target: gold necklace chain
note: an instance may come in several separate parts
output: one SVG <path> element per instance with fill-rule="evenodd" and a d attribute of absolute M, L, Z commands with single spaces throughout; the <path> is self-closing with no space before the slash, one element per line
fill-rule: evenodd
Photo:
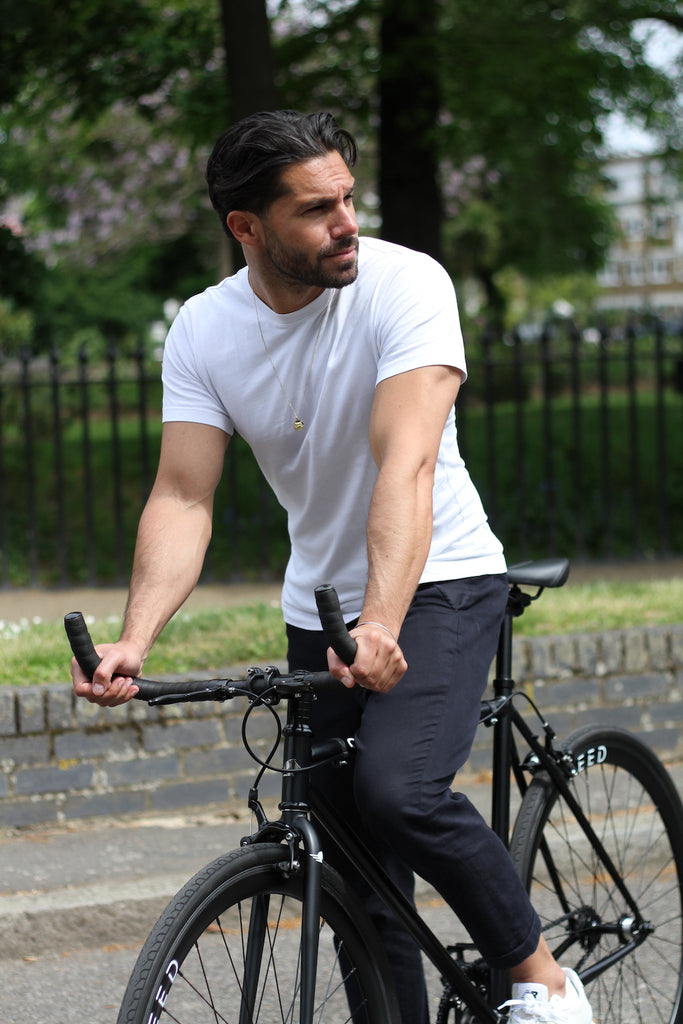
<path fill-rule="evenodd" d="M 304 423 L 294 407 L 273 360 L 267 345 L 264 335 L 259 314 L 256 295 L 252 287 L 252 294 L 258 329 L 264 349 L 284 397 L 294 417 L 293 425 L 294 431 L 301 431 L 304 427 Z M 320 325 L 316 334 L 313 350 L 306 375 L 301 396 L 298 405 L 302 409 L 309 382 L 316 353 L 320 339 L 323 326 L 326 322 L 332 296 L 331 292 L 321 319 Z"/>

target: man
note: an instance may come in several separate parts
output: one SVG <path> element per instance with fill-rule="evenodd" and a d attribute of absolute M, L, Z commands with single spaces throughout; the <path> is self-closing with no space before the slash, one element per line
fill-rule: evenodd
<path fill-rule="evenodd" d="M 97 648 L 103 659 L 91 685 L 74 666 L 75 692 L 108 707 L 134 695 L 134 682 L 156 637 L 198 580 L 210 536 L 213 498 L 230 435 L 236 430 L 244 436 L 288 515 L 292 546 L 282 599 L 292 667 L 329 668 L 352 692 L 316 705 L 317 728 L 357 736 L 353 794 L 340 790 L 343 773 L 328 773 L 321 784 L 347 813 L 359 814 L 365 830 L 397 882 L 410 893 L 414 870 L 433 884 L 453 907 L 492 966 L 509 969 L 514 982 L 512 1019 L 588 1024 L 592 1015 L 579 980 L 556 965 L 540 933 L 540 926 L 506 851 L 464 796 L 450 793 L 451 780 L 468 756 L 507 595 L 504 559 L 458 451 L 453 406 L 466 370 L 455 296 L 446 272 L 429 257 L 373 239 L 359 239 L 353 204 L 355 143 L 326 113 L 307 116 L 287 111 L 255 115 L 230 128 L 218 141 L 206 169 L 210 195 L 223 227 L 242 245 L 247 267 L 184 305 L 170 332 L 164 355 L 164 425 L 158 476 L 141 519 L 123 631 L 118 644 Z M 408 935 L 378 907 L 371 906 L 395 969 L 404 1024 L 427 1020 L 420 957 Z M 352 666 L 346 667 L 326 647 L 317 618 L 312 590 L 321 582 L 334 583 L 359 650 Z"/>

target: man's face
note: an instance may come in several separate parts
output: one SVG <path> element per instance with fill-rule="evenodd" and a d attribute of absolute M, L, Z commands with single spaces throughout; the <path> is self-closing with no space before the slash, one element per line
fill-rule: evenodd
<path fill-rule="evenodd" d="M 357 276 L 358 228 L 355 218 L 353 199 L 354 180 L 340 153 L 334 152 L 293 165 L 284 170 L 281 180 L 286 192 L 274 201 L 260 220 L 262 225 L 264 254 L 272 272 L 283 282 L 322 288 L 339 288 L 353 282 Z"/>

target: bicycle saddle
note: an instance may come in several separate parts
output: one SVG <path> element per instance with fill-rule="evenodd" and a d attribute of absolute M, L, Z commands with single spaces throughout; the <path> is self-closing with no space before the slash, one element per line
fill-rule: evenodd
<path fill-rule="evenodd" d="M 520 585 L 529 585 L 552 588 L 562 586 L 566 581 L 569 575 L 570 565 L 569 560 L 565 558 L 547 558 L 534 561 L 524 561 L 508 567 L 507 574 L 509 583 Z"/>

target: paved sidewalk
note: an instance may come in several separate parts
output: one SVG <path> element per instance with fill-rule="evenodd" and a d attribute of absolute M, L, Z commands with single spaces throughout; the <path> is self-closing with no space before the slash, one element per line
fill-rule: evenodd
<path fill-rule="evenodd" d="M 202 811 L 184 816 L 111 820 L 93 820 L 66 826 L 51 826 L 0 832 L 0 960 L 22 958 L 123 943 L 141 944 L 169 899 L 200 867 L 218 855 L 239 845 L 240 838 L 249 831 L 249 822 Z"/>
<path fill-rule="evenodd" d="M 13 622 L 37 617 L 47 621 L 59 621 L 66 612 L 77 610 L 95 618 L 123 615 L 127 594 L 126 588 L 83 587 L 78 588 L 52 589 L 32 588 L 0 589 L 0 622 Z M 230 607 L 259 602 L 279 604 L 282 586 L 280 582 L 255 582 L 247 583 L 200 584 L 190 596 L 184 607 L 188 609 Z M 630 580 L 663 579 L 683 576 L 683 558 L 677 557 L 665 560 L 606 564 L 572 564 L 569 585 L 590 580 Z"/>
<path fill-rule="evenodd" d="M 127 589 L 98 587 L 84 588 L 51 589 L 23 588 L 0 590 L 0 622 L 15 622 L 36 617 L 46 621 L 60 621 L 68 611 L 81 611 L 85 615 L 98 619 L 123 615 L 127 597 Z M 195 589 L 183 606 L 188 609 L 232 607 L 261 602 L 279 604 L 282 587 L 281 583 L 260 582 L 254 583 L 202 584 Z"/>
<path fill-rule="evenodd" d="M 216 857 L 239 846 L 240 839 L 251 831 L 251 821 L 247 813 L 242 817 L 217 809 L 162 816 L 81 821 L 59 826 L 39 826 L 18 830 L 0 830 L 0 960 L 36 957 L 58 950 L 63 953 L 106 945 L 141 944 L 169 900 L 197 870 Z M 488 815 L 489 791 L 487 780 L 470 778 L 462 786 L 484 815 Z M 418 892 L 432 894 L 426 883 L 419 883 Z M 276 807 L 266 805 L 268 813 L 277 817 Z"/>
<path fill-rule="evenodd" d="M 176 815 L 82 821 L 64 825 L 0 831 L 0 961 L 123 944 L 140 946 L 169 900 L 197 870 L 216 857 L 239 846 L 240 839 L 251 831 L 249 815 L 241 817 L 219 808 Z M 490 788 L 488 775 L 462 777 L 460 786 L 487 819 L 490 807 Z M 678 789 L 683 789 L 683 763 L 668 767 Z M 418 879 L 418 897 L 432 899 L 435 895 L 427 884 Z M 265 806 L 269 814 L 276 816 L 275 805 Z"/>

